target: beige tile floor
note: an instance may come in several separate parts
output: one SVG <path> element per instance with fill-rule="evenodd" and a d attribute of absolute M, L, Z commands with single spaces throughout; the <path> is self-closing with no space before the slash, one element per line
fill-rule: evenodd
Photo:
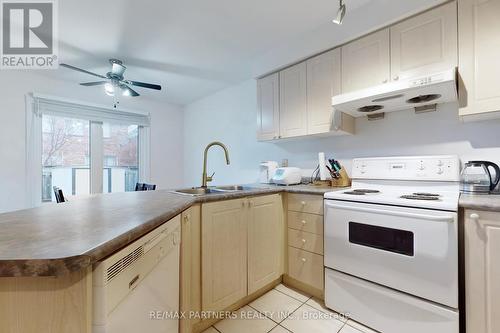
<path fill-rule="evenodd" d="M 292 289 L 281 284 L 275 288 L 251 303 L 234 312 L 232 317 L 221 321 L 203 332 L 208 333 L 303 333 L 378 333 L 351 320 L 346 319 L 326 308 L 322 302 L 301 292 Z"/>

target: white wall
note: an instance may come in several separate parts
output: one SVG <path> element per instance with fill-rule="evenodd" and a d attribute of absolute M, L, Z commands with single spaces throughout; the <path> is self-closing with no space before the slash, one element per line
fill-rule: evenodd
<path fill-rule="evenodd" d="M 341 160 L 349 170 L 352 158 L 361 157 L 407 155 L 457 154 L 465 161 L 472 159 L 485 159 L 500 163 L 500 120 L 462 124 L 459 120 L 457 105 L 451 104 L 440 107 L 437 112 L 417 115 L 412 110 L 386 114 L 385 120 L 371 122 L 362 117 L 356 121 L 357 131 L 355 136 L 295 139 L 287 142 L 269 143 L 260 143 L 256 141 L 256 85 L 253 79 L 219 92 L 187 106 L 185 113 L 185 132 L 184 145 L 185 181 L 186 185 L 199 185 L 201 174 L 203 150 L 206 144 L 214 140 L 219 140 L 228 145 L 232 164 L 225 167 L 222 152 L 216 147 L 218 153 L 212 152 L 209 159 L 209 171 L 216 172 L 214 184 L 252 183 L 258 179 L 258 166 L 260 161 L 288 159 L 290 166 L 296 166 L 307 169 L 314 169 L 317 164 L 317 152 L 323 151 L 328 155 Z"/>
<path fill-rule="evenodd" d="M 25 93 L 34 92 L 85 101 L 96 104 L 111 105 L 113 100 L 96 87 L 87 88 L 81 87 L 74 82 L 59 81 L 45 76 L 42 69 L 37 72 L 20 70 L 10 71 L 5 70 L 0 72 L 0 116 L 2 127 L 0 131 L 0 212 L 24 208 L 27 204 L 25 166 Z M 151 172 L 152 182 L 157 184 L 159 188 L 171 188 L 180 186 L 182 182 L 182 148 L 183 117 L 181 108 L 175 105 L 154 103 L 144 98 L 139 97 L 135 99 L 121 99 L 121 106 L 128 109 L 147 111 L 151 113 Z"/>

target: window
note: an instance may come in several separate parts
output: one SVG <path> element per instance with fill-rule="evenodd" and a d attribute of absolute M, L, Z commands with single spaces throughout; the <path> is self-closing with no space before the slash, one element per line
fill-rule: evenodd
<path fill-rule="evenodd" d="M 42 202 L 55 201 L 52 189 L 54 185 L 61 188 L 66 195 L 84 195 L 90 193 L 90 184 L 89 153 L 90 149 L 89 140 L 89 122 L 83 120 L 67 118 L 49 115 L 42 115 L 42 122 Z"/>
<path fill-rule="evenodd" d="M 31 195 L 32 207 L 42 202 L 54 201 L 53 186 L 61 188 L 66 196 L 129 191 L 133 191 L 137 182 L 150 182 L 149 175 L 149 114 L 129 112 L 97 106 L 93 106 L 40 96 L 27 96 L 26 130 L 28 139 L 27 162 L 28 191 Z"/>
<path fill-rule="evenodd" d="M 103 134 L 104 128 L 108 128 L 108 136 L 104 136 L 103 140 L 104 160 L 103 188 L 106 193 L 114 192 L 133 191 L 138 180 L 138 169 L 139 165 L 138 154 L 138 125 L 128 125 L 105 124 L 103 124 Z"/>

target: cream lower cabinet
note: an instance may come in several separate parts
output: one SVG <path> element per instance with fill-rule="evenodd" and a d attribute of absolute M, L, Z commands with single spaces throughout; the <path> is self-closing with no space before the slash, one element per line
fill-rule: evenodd
<path fill-rule="evenodd" d="M 287 259 L 287 273 L 283 280 L 290 285 L 306 292 L 320 299 L 324 299 L 324 259 L 323 255 L 324 251 L 323 240 L 323 195 L 292 194 L 288 194 L 287 207 Z"/>
<path fill-rule="evenodd" d="M 277 279 L 282 275 L 283 267 L 283 219 L 281 194 L 262 196 L 202 204 L 201 235 L 201 263 L 202 311 L 221 311 L 241 300 L 246 296 L 263 287 Z"/>
<path fill-rule="evenodd" d="M 201 205 L 196 205 L 181 213 L 181 253 L 180 276 L 180 310 L 188 316 L 180 321 L 180 326 L 179 328 L 181 333 L 188 333 L 192 332 L 192 327 L 201 320 L 195 316 L 189 316 L 189 313 L 193 313 L 201 311 L 201 267 L 200 263 L 201 257 L 201 245 L 200 241 L 201 233 Z"/>
<path fill-rule="evenodd" d="M 467 333 L 496 333 L 500 332 L 500 213 L 487 212 L 466 210 L 464 222 L 465 236 L 465 279 L 466 301 L 466 321 Z"/>
<path fill-rule="evenodd" d="M 217 311 L 222 310 L 241 299 L 247 295 L 247 232 L 246 199 L 238 199 L 211 203 L 202 205 L 202 234 L 201 238 L 202 250 L 202 311 Z"/>
<path fill-rule="evenodd" d="M 499 59 L 500 49 L 500 0 L 458 0 L 459 49 L 460 97 L 460 106 L 459 115 L 471 119 L 483 119 L 500 117 L 500 63 Z"/>
<path fill-rule="evenodd" d="M 248 293 L 251 294 L 277 279 L 283 274 L 284 267 L 283 250 L 284 235 L 283 210 L 281 196 L 277 194 L 275 195 L 249 198 L 248 224 Z"/>

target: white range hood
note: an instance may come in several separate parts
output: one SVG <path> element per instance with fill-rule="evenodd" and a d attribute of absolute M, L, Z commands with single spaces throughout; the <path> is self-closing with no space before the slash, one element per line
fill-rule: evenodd
<path fill-rule="evenodd" d="M 437 104 L 447 103 L 457 101 L 458 97 L 457 91 L 456 68 L 450 70 L 426 76 L 392 82 L 369 88 L 335 96 L 331 99 L 334 111 L 340 111 L 351 115 L 357 117 L 386 112 L 398 111 L 416 108 L 415 111 L 424 111 L 432 107 Z"/>

